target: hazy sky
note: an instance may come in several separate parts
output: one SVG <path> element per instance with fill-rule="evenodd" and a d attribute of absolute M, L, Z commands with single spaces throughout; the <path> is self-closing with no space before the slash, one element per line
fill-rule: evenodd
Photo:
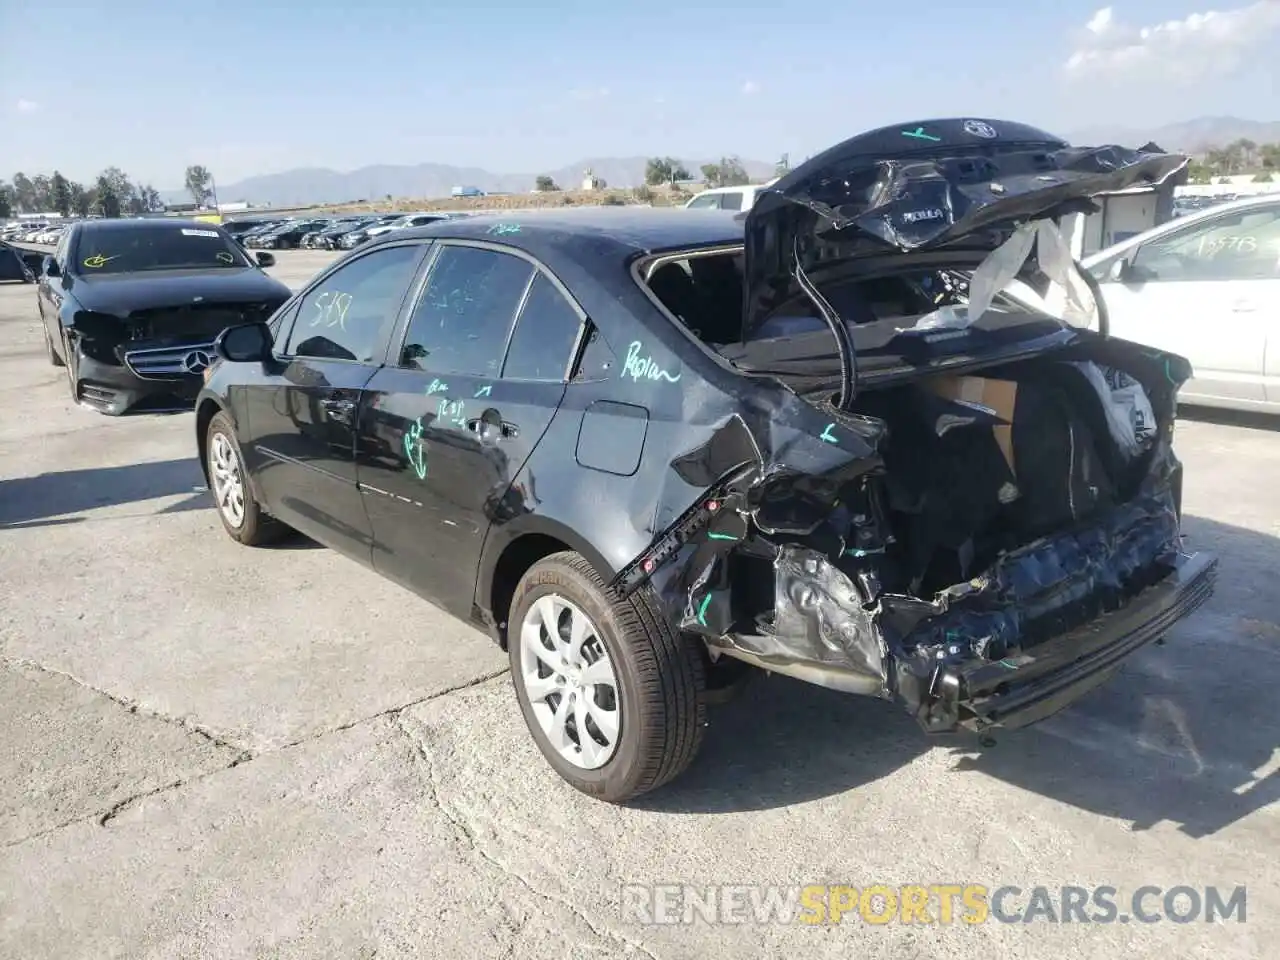
<path fill-rule="evenodd" d="M 1280 0 L 1225 0 L 1217 13 L 1205 13 L 1204 0 L 1128 0 L 1100 10 L 1097 0 L 1061 0 L 1041 4 L 1003 0 L 849 0 L 829 5 L 692 2 L 663 4 L 545 0 L 524 7 L 476 0 L 295 0 L 118 0 L 114 3 L 0 0 L 0 178 L 53 170 L 84 181 L 109 164 L 162 189 L 180 187 L 187 163 L 205 163 L 222 182 L 306 165 L 348 169 L 370 164 L 435 162 L 533 174 L 595 156 L 670 154 L 693 158 L 733 154 L 769 162 L 785 151 L 796 161 L 865 128 L 917 118 L 974 115 L 1021 120 L 1061 133 L 1099 124 L 1150 126 L 1210 114 L 1277 120 L 1276 78 L 1280 61 Z"/>

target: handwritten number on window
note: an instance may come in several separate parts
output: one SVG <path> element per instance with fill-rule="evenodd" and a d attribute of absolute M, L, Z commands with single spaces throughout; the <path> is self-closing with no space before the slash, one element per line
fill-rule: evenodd
<path fill-rule="evenodd" d="M 1196 255 L 1204 257 L 1212 257 L 1226 251 L 1233 251 L 1241 253 L 1256 253 L 1258 246 L 1257 238 L 1252 236 L 1235 236 L 1215 237 L 1201 236 L 1196 249 Z"/>
<path fill-rule="evenodd" d="M 349 307 L 353 299 L 352 295 L 335 291 L 328 291 L 318 296 L 314 304 L 316 311 L 311 322 L 310 326 L 314 327 L 321 326 L 329 328 L 337 327 L 345 332 L 345 321 Z"/>

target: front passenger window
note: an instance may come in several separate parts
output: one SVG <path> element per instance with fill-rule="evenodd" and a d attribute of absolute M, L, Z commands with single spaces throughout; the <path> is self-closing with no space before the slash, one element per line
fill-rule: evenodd
<path fill-rule="evenodd" d="M 398 314 L 423 248 L 415 244 L 379 249 L 350 262 L 327 277 L 301 300 L 286 352 L 295 356 L 370 362 L 381 352 L 385 334 Z"/>
<path fill-rule="evenodd" d="M 1141 281 L 1217 281 L 1263 279 L 1280 279 L 1280 205 L 1235 211 L 1170 236 L 1154 240 L 1140 247 L 1133 258 L 1132 267 L 1135 278 Z"/>

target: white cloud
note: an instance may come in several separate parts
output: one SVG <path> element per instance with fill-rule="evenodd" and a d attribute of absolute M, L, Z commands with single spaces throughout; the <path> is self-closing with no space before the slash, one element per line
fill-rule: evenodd
<path fill-rule="evenodd" d="M 33 113 L 39 109 L 39 104 L 30 100 L 19 98 L 15 106 L 17 111 L 21 113 Z"/>
<path fill-rule="evenodd" d="M 608 97 L 610 93 L 609 87 L 600 87 L 596 88 L 590 88 L 576 89 L 569 92 L 572 99 L 583 101 L 602 99 Z"/>
<path fill-rule="evenodd" d="M 1147 76 L 1153 79 L 1189 81 L 1233 72 L 1241 65 L 1248 53 L 1280 30 L 1280 0 L 1258 0 L 1251 4 L 1223 11 L 1209 11 L 1148 26 L 1133 26 L 1116 19 L 1114 8 L 1106 7 L 1097 11 L 1080 32 L 1078 45 L 1065 63 L 1068 75 L 1094 79 Z"/>
<path fill-rule="evenodd" d="M 759 84 L 752 80 L 747 80 L 742 86 L 741 91 L 743 95 L 752 95 L 759 92 L 761 88 Z"/>

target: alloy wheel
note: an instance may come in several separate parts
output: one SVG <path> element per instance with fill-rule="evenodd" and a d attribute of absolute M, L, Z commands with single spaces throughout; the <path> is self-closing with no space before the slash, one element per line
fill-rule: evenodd
<path fill-rule="evenodd" d="M 539 598 L 528 610 L 520 629 L 520 679 L 533 712 L 552 749 L 574 766 L 590 770 L 601 768 L 614 756 L 620 737 L 621 705 L 618 680 L 611 658 L 594 624 L 578 606 L 553 592 Z"/>
<path fill-rule="evenodd" d="M 231 441 L 225 434 L 218 432 L 213 435 L 210 442 L 209 463 L 214 495 L 218 508 L 229 525 L 237 529 L 244 523 L 245 505 L 244 482 L 237 452 Z"/>

